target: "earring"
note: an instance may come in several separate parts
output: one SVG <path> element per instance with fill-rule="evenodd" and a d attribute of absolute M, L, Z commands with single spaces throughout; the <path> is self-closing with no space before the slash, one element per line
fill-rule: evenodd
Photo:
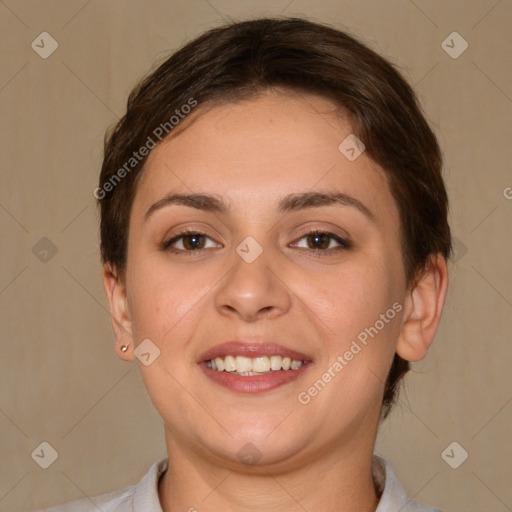
<path fill-rule="evenodd" d="M 127 351 L 128 347 L 127 345 L 125 345 L 121 346 L 121 349 L 120 349 L 123 353 Z"/>

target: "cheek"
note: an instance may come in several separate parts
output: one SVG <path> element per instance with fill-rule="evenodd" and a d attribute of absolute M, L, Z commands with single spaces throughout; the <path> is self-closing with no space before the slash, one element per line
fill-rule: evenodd
<path fill-rule="evenodd" d="M 198 272 L 189 272 L 184 268 L 173 268 L 160 258 L 150 259 L 141 259 L 137 262 L 134 257 L 132 266 L 127 269 L 129 307 L 134 329 L 137 339 L 144 337 L 163 341 L 170 333 L 182 328 L 191 319 L 195 318 L 201 307 L 202 301 L 212 289 L 215 283 L 215 275 L 205 270 Z"/>
<path fill-rule="evenodd" d="M 354 332 L 354 329 L 359 329 L 373 323 L 391 306 L 394 293 L 391 282 L 393 277 L 389 275 L 389 269 L 375 261 L 370 264 L 361 259 L 355 259 L 332 270 L 328 268 L 317 274 L 304 273 L 296 280 L 301 297 L 318 318 L 322 320 L 331 331 L 331 335 L 341 335 Z"/>
<path fill-rule="evenodd" d="M 397 278 L 387 259 L 375 256 L 351 260 L 336 269 L 314 277 L 304 272 L 301 282 L 301 298 L 312 312 L 311 316 L 322 333 L 324 353 L 326 357 L 320 362 L 317 377 L 330 379 L 325 373 L 329 370 L 340 378 L 334 380 L 332 391 L 337 396 L 341 389 L 350 391 L 350 397 L 339 398 L 347 407 L 352 403 L 363 403 L 369 399 L 378 398 L 393 358 L 399 327 L 401 305 L 397 301 L 400 297 L 396 284 Z M 333 368 L 335 362 L 339 363 Z"/>
<path fill-rule="evenodd" d="M 347 265 L 345 269 L 339 271 L 328 279 L 304 281 L 301 292 L 304 301 L 312 312 L 311 316 L 322 335 L 322 343 L 325 357 L 320 360 L 315 375 L 310 379 L 313 387 L 318 380 L 329 383 L 329 391 L 322 395 L 326 408 L 331 403 L 336 403 L 340 406 L 331 410 L 335 422 L 341 421 L 348 410 L 359 409 L 363 412 L 377 407 L 394 354 L 399 328 L 401 304 L 396 301 L 391 275 L 383 273 L 379 270 Z"/>

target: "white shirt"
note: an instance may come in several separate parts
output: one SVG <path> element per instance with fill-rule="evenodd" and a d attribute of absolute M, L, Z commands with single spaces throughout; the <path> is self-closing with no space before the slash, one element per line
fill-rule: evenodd
<path fill-rule="evenodd" d="M 159 502 L 158 489 L 159 478 L 166 470 L 168 466 L 168 458 L 164 457 L 155 463 L 137 485 L 131 486 L 93 498 L 86 498 L 41 511 L 43 512 L 163 512 Z M 383 459 L 375 455 L 373 461 L 373 470 L 374 480 L 379 490 L 382 494 L 376 512 L 442 512 L 438 509 L 415 501 L 408 500 L 404 489 L 396 477 L 389 463 Z M 194 511 L 193 505 L 188 511 Z"/>

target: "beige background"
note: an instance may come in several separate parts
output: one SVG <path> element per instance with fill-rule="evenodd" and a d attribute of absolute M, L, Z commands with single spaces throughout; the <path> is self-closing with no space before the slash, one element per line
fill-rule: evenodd
<path fill-rule="evenodd" d="M 3 0 L 0 4 L 1 65 L 0 70 L 0 222 L 1 238 L 0 295 L 1 336 L 0 359 L 0 511 L 26 511 L 81 497 L 92 496 L 137 482 L 152 463 L 165 454 L 162 423 L 145 392 L 136 364 L 123 363 L 115 357 L 106 300 L 101 286 L 96 213 L 92 192 L 97 183 L 104 130 L 122 115 L 129 90 L 148 68 L 197 34 L 230 18 L 242 19 L 263 15 L 304 15 L 348 30 L 395 63 L 415 86 L 442 145 L 446 159 L 445 175 L 451 199 L 451 222 L 457 250 L 445 314 L 429 358 L 415 365 L 394 415 L 382 427 L 376 451 L 389 459 L 411 496 L 454 512 L 512 510 L 512 443 L 510 438 L 512 414 L 512 267 L 511 262 L 512 160 L 512 2 L 508 0 L 415 0 L 315 0 L 236 1 L 232 0 L 102 1 Z M 58 42 L 58 49 L 45 60 L 30 47 L 33 40 L 45 30 Z M 30 455 L 44 440 L 58 452 L 58 459 L 47 469 L 40 468 Z M 470 454 L 458 469 L 451 469 L 440 454 L 454 440 Z M 470 44 L 460 58 L 452 59 L 440 45 L 455 30 Z M 46 236 L 58 251 L 53 255 L 48 241 L 38 242 Z"/>

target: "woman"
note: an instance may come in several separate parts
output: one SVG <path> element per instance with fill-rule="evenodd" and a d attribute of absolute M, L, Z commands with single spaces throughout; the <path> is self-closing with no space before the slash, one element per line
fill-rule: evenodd
<path fill-rule="evenodd" d="M 78 501 L 52 509 L 58 511 L 341 511 L 345 512 L 434 511 L 432 507 L 409 500 L 388 463 L 373 454 L 379 422 L 388 415 L 409 362 L 424 358 L 439 324 L 447 288 L 447 265 L 451 242 L 439 147 L 410 87 L 388 62 L 349 36 L 330 27 L 299 19 L 259 19 L 218 28 L 203 34 L 170 57 L 131 93 L 126 113 L 107 140 L 99 186 L 95 191 L 101 210 L 101 248 L 104 286 L 110 306 L 118 356 L 127 361 L 138 359 L 147 391 L 164 421 L 167 456 L 154 464 L 139 484 L 100 497 Z"/>

